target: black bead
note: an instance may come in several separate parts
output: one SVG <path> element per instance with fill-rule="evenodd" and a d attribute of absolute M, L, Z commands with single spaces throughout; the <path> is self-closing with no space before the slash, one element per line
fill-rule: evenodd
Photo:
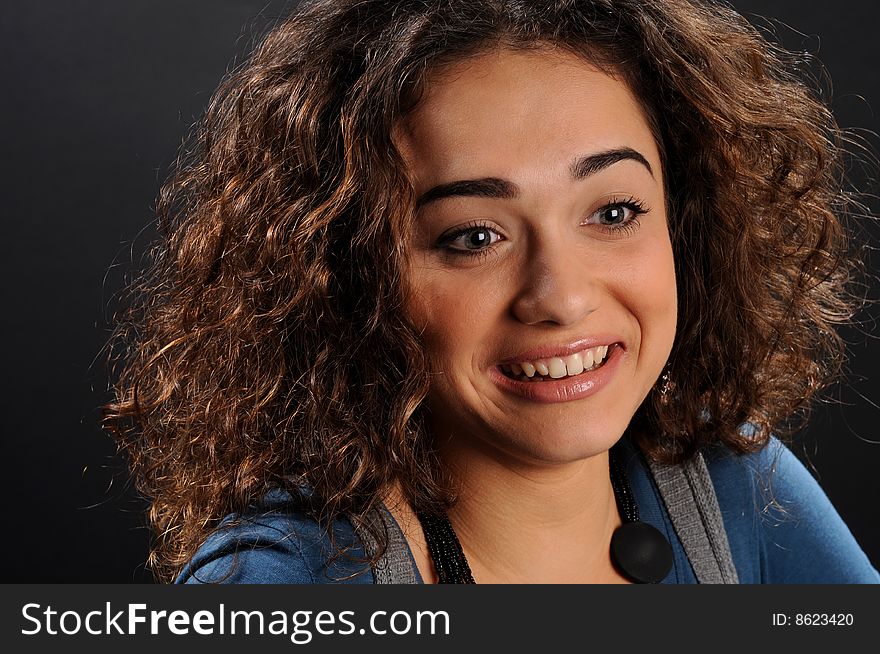
<path fill-rule="evenodd" d="M 612 561 L 617 569 L 632 581 L 639 583 L 658 583 L 666 577 L 673 565 L 673 553 L 670 544 L 661 532 L 651 525 L 643 522 L 626 522 L 616 529 L 612 535 L 610 551 Z"/>
<path fill-rule="evenodd" d="M 442 584 L 474 584 L 475 582 L 459 541 L 446 515 L 428 515 L 419 513 L 417 515 L 422 525 L 433 563 L 438 575 L 438 582 Z"/>

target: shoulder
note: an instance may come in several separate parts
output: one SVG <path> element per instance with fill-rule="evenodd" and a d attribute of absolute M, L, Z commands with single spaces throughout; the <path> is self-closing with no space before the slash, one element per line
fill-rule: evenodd
<path fill-rule="evenodd" d="M 273 490 L 246 513 L 226 516 L 182 569 L 174 583 L 179 584 L 221 583 L 232 584 L 304 584 L 342 582 L 351 583 L 373 583 L 369 565 L 355 562 L 343 557 L 333 561 L 334 545 L 329 529 L 322 527 L 298 507 L 291 495 L 281 490 Z M 350 546 L 352 556 L 363 557 L 363 549 L 348 520 L 337 520 L 332 526 L 336 548 Z"/>
<path fill-rule="evenodd" d="M 706 463 L 715 489 L 736 566 L 743 583 L 880 583 L 880 577 L 817 481 L 788 447 L 774 436 L 760 452 L 736 457 L 728 448 L 715 448 L 705 454 Z"/>

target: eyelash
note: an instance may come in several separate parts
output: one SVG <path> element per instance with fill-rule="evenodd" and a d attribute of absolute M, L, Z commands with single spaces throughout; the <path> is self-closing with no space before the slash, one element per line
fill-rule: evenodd
<path fill-rule="evenodd" d="M 622 207 L 631 211 L 633 215 L 623 223 L 616 225 L 597 225 L 612 236 L 621 236 L 634 233 L 640 226 L 639 216 L 648 212 L 650 210 L 639 200 L 631 196 L 626 199 L 620 200 L 615 199 L 607 203 L 592 213 L 590 218 L 611 208 Z M 436 246 L 452 256 L 462 255 L 468 257 L 480 258 L 489 254 L 493 250 L 491 246 L 475 250 L 462 250 L 445 247 L 464 235 L 480 229 L 491 231 L 495 231 L 491 226 L 481 220 L 475 220 L 450 233 L 443 236 Z"/>

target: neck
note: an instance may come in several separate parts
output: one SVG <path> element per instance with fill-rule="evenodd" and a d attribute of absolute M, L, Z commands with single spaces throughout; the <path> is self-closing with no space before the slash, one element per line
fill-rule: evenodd
<path fill-rule="evenodd" d="M 587 459 L 561 464 L 522 463 L 479 448 L 448 445 L 443 452 L 443 458 L 461 484 L 458 501 L 449 512 L 449 518 L 459 539 L 477 583 L 507 583 L 614 582 L 622 580 L 613 570 L 610 560 L 610 541 L 614 529 L 621 524 L 610 479 L 608 451 L 604 451 Z"/>

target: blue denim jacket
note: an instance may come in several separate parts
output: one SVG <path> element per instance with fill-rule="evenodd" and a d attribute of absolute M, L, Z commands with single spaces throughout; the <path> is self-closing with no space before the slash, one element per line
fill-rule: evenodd
<path fill-rule="evenodd" d="M 880 575 L 866 556 L 820 486 L 790 450 L 775 437 L 761 453 L 737 457 L 721 447 L 703 454 L 714 486 L 740 583 L 786 584 L 799 583 L 880 583 Z M 289 494 L 279 490 L 268 494 L 241 525 L 230 531 L 215 531 L 182 570 L 175 583 L 374 583 L 370 567 L 342 558 L 330 564 L 332 551 L 329 534 L 297 509 Z M 697 583 L 693 569 L 676 534 L 643 456 L 625 438 L 627 472 L 642 520 L 653 525 L 668 537 L 674 552 L 674 566 L 662 583 L 673 584 Z M 352 544 L 354 553 L 361 556 L 364 552 L 349 521 L 340 518 L 333 526 L 338 545 Z M 413 561 L 416 580 L 423 582 Z"/>

